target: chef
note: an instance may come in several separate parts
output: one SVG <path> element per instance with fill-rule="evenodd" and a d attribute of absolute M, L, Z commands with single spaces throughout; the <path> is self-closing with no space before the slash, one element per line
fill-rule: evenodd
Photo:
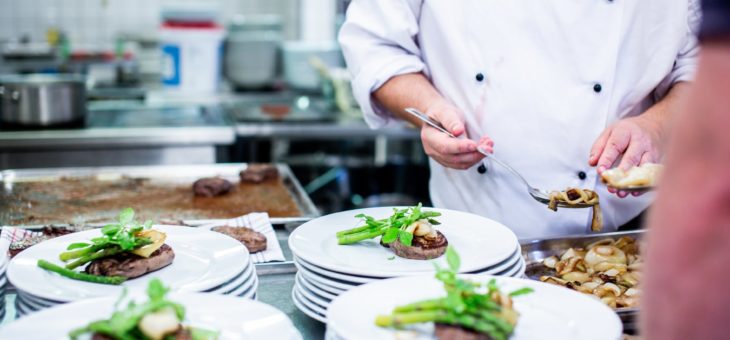
<path fill-rule="evenodd" d="M 678 95 L 693 76 L 698 51 L 694 30 L 699 16 L 695 0 L 641 0 L 541 1 L 517 0 L 353 0 L 339 37 L 353 81 L 353 90 L 370 127 L 379 128 L 406 120 L 422 125 L 402 110 L 407 107 L 417 108 L 443 124 L 450 132 L 462 138 L 453 139 L 431 127 L 422 126 L 421 137 L 425 152 L 430 156 L 430 194 L 434 206 L 472 212 L 497 220 L 513 229 L 520 238 L 533 238 L 586 232 L 590 226 L 591 209 L 564 209 L 554 212 L 529 197 L 524 183 L 476 151 L 477 146 L 486 149 L 514 167 L 535 187 L 551 191 L 575 187 L 597 190 L 604 216 L 604 229 L 613 230 L 638 216 L 650 204 L 650 195 L 624 198 L 626 193 L 611 194 L 599 181 L 599 173 L 614 166 L 626 167 L 661 160 L 661 141 L 666 132 L 664 126 L 676 105 Z"/>

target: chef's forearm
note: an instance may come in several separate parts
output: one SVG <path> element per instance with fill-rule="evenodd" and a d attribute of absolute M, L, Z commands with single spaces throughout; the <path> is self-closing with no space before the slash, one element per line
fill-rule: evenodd
<path fill-rule="evenodd" d="M 422 125 L 422 122 L 404 111 L 405 108 L 412 107 L 424 112 L 437 101 L 444 100 L 428 79 L 421 73 L 413 73 L 395 76 L 389 80 L 373 93 L 373 97 L 385 108 L 399 118 L 407 121 L 419 127 Z"/>
<path fill-rule="evenodd" d="M 666 133 L 670 119 L 677 114 L 683 94 L 687 92 L 687 88 L 691 85 L 687 82 L 678 82 L 672 86 L 665 97 L 655 104 L 640 116 L 644 118 L 656 129 L 656 133 L 663 139 Z"/>

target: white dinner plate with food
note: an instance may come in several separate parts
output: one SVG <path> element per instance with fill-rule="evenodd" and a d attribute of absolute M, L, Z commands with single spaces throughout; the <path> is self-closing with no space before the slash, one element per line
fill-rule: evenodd
<path fill-rule="evenodd" d="M 520 315 L 510 340 L 553 339 L 572 339 L 617 340 L 621 338 L 623 329 L 620 319 L 613 311 L 598 300 L 583 294 L 561 287 L 532 280 L 482 275 L 465 275 L 469 280 L 486 283 L 494 277 L 500 290 L 509 292 L 528 287 L 534 292 L 513 298 L 513 307 Z M 443 298 L 446 294 L 442 283 L 431 276 L 418 276 L 389 279 L 360 286 L 341 295 L 329 305 L 327 325 L 335 334 L 347 339 L 392 339 L 404 331 L 380 327 L 375 324 L 376 317 L 380 315 L 389 315 L 395 307 L 428 299 Z M 434 339 L 432 323 L 430 327 L 415 327 L 407 331 L 413 339 Z"/>
<path fill-rule="evenodd" d="M 293 289 L 292 292 L 292 299 L 295 305 L 301 312 L 319 322 L 326 323 L 326 311 L 322 308 L 313 304 L 313 303 L 307 301 L 300 295 L 298 291 Z"/>
<path fill-rule="evenodd" d="M 296 273 L 295 280 L 296 284 L 301 285 L 320 296 L 330 301 L 336 298 L 338 294 L 334 294 L 322 289 L 318 286 L 312 283 L 301 275 L 300 273 Z"/>
<path fill-rule="evenodd" d="M 380 245 L 379 238 L 365 240 L 351 245 L 338 245 L 337 232 L 358 227 L 364 223 L 355 215 L 364 214 L 379 219 L 388 218 L 393 212 L 394 207 L 379 207 L 341 212 L 325 216 L 309 221 L 293 231 L 289 239 L 289 247 L 295 255 L 311 264 L 337 272 L 355 275 L 385 278 L 408 275 L 416 275 L 435 272 L 431 261 L 406 259 L 394 255 L 391 250 Z M 460 250 L 462 261 L 462 272 L 474 272 L 486 269 L 507 259 L 513 254 L 518 242 L 516 235 L 509 229 L 498 222 L 473 214 L 451 210 L 431 208 L 422 208 L 423 211 L 433 211 L 441 213 L 436 219 L 441 223 L 435 228 L 445 236 L 450 246 Z"/>
<path fill-rule="evenodd" d="M 249 264 L 244 271 L 230 281 L 222 285 L 217 287 L 210 290 L 206 290 L 205 292 L 212 293 L 223 294 L 227 294 L 242 287 L 242 286 L 249 285 L 253 282 L 252 278 L 256 275 L 252 264 Z"/>
<path fill-rule="evenodd" d="M 228 295 L 241 297 L 248 298 L 253 298 L 253 297 L 256 293 L 258 286 L 259 283 L 258 278 L 254 277 L 253 282 L 249 287 L 243 287 L 229 293 L 225 295 Z"/>
<path fill-rule="evenodd" d="M 299 262 L 294 262 L 299 272 L 303 272 L 308 278 L 312 279 L 313 282 L 330 287 L 333 287 L 344 292 L 360 285 L 360 283 L 352 283 L 337 279 L 328 277 L 323 275 L 319 273 L 314 272 L 302 266 Z"/>
<path fill-rule="evenodd" d="M 353 287 L 344 289 L 327 284 L 327 282 L 316 276 L 316 274 L 311 273 L 305 270 L 299 269 L 298 272 L 304 278 L 312 284 L 317 286 L 322 289 L 333 294 L 338 295 Z"/>
<path fill-rule="evenodd" d="M 168 298 L 185 306 L 186 316 L 185 323 L 219 332 L 219 339 L 288 339 L 295 340 L 303 338 L 286 315 L 277 309 L 264 303 L 230 296 L 198 293 L 172 293 Z M 34 313 L 9 324 L 0 329 L 0 339 L 24 339 L 28 338 L 45 339 L 67 339 L 70 331 L 84 326 L 91 321 L 111 316 L 117 297 L 106 297 L 79 301 L 47 309 Z"/>
<path fill-rule="evenodd" d="M 175 256 L 171 264 L 159 270 L 125 282 L 121 285 L 106 285 L 75 280 L 41 269 L 37 264 L 39 260 L 46 260 L 58 265 L 64 265 L 59 259 L 59 254 L 65 251 L 71 243 L 86 242 L 92 238 L 99 237 L 101 233 L 98 229 L 69 234 L 40 243 L 25 250 L 12 259 L 9 265 L 7 274 L 11 283 L 20 290 L 45 299 L 68 302 L 88 298 L 107 296 L 118 296 L 126 286 L 130 291 L 145 290 L 148 281 L 153 278 L 159 278 L 171 287 L 172 291 L 202 291 L 216 287 L 231 280 L 250 263 L 248 252 L 243 244 L 225 235 L 187 227 L 159 225 L 152 228 L 167 234 L 165 242 L 173 249 Z"/>
<path fill-rule="evenodd" d="M 331 300 L 323 298 L 305 287 L 305 286 L 298 284 L 294 286 L 294 289 L 298 289 L 300 294 L 305 298 L 313 303 L 326 309 L 331 302 Z"/>

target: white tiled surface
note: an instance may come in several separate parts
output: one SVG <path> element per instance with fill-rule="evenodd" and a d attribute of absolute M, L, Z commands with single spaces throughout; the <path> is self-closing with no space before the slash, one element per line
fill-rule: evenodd
<path fill-rule="evenodd" d="M 163 4 L 173 2 L 169 0 L 0 0 L 0 40 L 16 39 L 23 35 L 27 35 L 34 41 L 45 41 L 45 31 L 54 24 L 69 35 L 73 49 L 97 50 L 113 48 L 114 37 L 120 33 L 131 33 L 148 34 L 156 32 L 159 22 L 159 11 Z M 299 7 L 302 0 L 203 0 L 202 1 L 215 3 L 220 9 L 221 17 L 223 24 L 235 14 L 280 14 L 285 21 L 285 36 L 289 39 L 299 38 Z M 175 3 L 197 1 L 201 0 L 174 0 Z"/>

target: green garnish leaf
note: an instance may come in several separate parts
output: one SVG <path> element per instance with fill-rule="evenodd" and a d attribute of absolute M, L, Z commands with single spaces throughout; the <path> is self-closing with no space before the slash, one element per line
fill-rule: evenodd
<path fill-rule="evenodd" d="M 405 231 L 399 230 L 398 233 L 399 242 L 402 244 L 406 246 L 412 246 L 413 234 Z"/>
<path fill-rule="evenodd" d="M 393 242 L 397 240 L 399 235 L 399 229 L 395 228 L 388 228 L 382 238 L 382 242 L 386 244 L 392 243 Z"/>
<path fill-rule="evenodd" d="M 121 228 L 121 226 L 119 225 L 113 224 L 111 225 L 107 225 L 102 228 L 101 231 L 102 234 L 107 236 L 111 236 L 117 233 Z"/>
<path fill-rule="evenodd" d="M 84 248 L 90 246 L 90 244 L 88 243 L 80 242 L 76 242 L 78 243 L 73 243 L 68 246 L 66 250 L 71 250 L 75 249 Z"/>
<path fill-rule="evenodd" d="M 135 214 L 134 210 L 131 208 L 124 208 L 120 213 L 118 217 L 119 223 L 122 224 L 127 224 L 133 222 Z"/>
<path fill-rule="evenodd" d="M 147 289 L 147 293 L 151 301 L 158 301 L 162 300 L 168 291 L 168 288 L 165 287 L 159 279 L 155 278 L 150 281 Z"/>
<path fill-rule="evenodd" d="M 390 260 L 394 260 L 395 258 L 395 256 L 391 256 L 386 259 Z"/>
<path fill-rule="evenodd" d="M 452 246 L 448 246 L 446 252 L 446 258 L 449 268 L 452 272 L 458 272 L 461 262 L 460 263 L 460 258 L 458 254 L 454 249 Z"/>
<path fill-rule="evenodd" d="M 513 297 L 518 296 L 529 294 L 535 291 L 533 289 L 528 287 L 523 287 L 525 288 L 518 289 L 509 293 L 509 296 Z"/>

